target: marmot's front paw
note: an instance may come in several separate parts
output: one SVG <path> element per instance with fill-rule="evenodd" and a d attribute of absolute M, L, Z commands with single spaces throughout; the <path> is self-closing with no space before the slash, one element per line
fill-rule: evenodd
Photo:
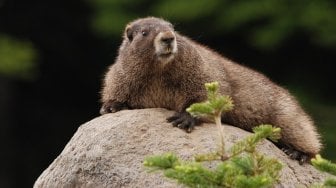
<path fill-rule="evenodd" d="M 200 124 L 200 121 L 193 117 L 188 113 L 187 112 L 183 112 L 181 113 L 177 112 L 172 116 L 168 118 L 167 119 L 168 122 L 172 123 L 174 127 L 178 127 L 179 128 L 184 129 L 189 133 L 191 132 L 194 126 Z"/>
<path fill-rule="evenodd" d="M 126 109 L 130 109 L 130 107 L 125 103 L 113 101 L 110 101 L 103 103 L 102 108 L 101 106 L 100 113 L 101 115 L 109 113 L 114 113 L 118 111 Z"/>

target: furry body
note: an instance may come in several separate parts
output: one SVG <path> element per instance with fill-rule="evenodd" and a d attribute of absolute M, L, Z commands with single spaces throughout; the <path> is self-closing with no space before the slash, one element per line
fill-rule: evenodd
<path fill-rule="evenodd" d="M 136 20 L 128 24 L 125 30 L 124 40 L 119 50 L 119 54 L 115 62 L 109 69 L 105 77 L 102 93 L 102 114 L 116 111 L 126 108 L 166 108 L 178 112 L 174 116 L 168 119 L 174 125 L 191 131 L 192 127 L 197 124 L 196 120 L 186 113 L 185 109 L 193 103 L 203 101 L 207 98 L 204 83 L 218 81 L 220 85 L 220 93 L 231 96 L 235 105 L 233 110 L 224 114 L 222 118 L 223 122 L 248 130 L 260 124 L 270 124 L 282 128 L 281 146 L 285 147 L 287 152 L 293 158 L 303 161 L 320 152 L 321 146 L 318 134 L 311 118 L 305 113 L 296 100 L 287 90 L 277 85 L 261 74 L 255 71 L 228 60 L 212 50 L 193 41 L 175 31 L 170 23 L 161 19 L 151 17 Z"/>

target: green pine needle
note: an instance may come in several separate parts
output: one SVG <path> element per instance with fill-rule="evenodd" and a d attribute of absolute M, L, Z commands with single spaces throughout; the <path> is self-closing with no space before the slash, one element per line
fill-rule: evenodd
<path fill-rule="evenodd" d="M 194 157 L 194 158 L 196 162 L 200 162 L 209 161 L 221 160 L 221 155 L 217 152 L 213 152 L 215 153 L 199 154 Z"/>
<path fill-rule="evenodd" d="M 256 176 L 238 176 L 236 181 L 234 187 L 241 188 L 255 188 L 266 187 L 270 187 L 274 182 L 272 178 L 266 175 L 258 175 Z"/>
<path fill-rule="evenodd" d="M 170 153 L 168 153 L 161 156 L 155 156 L 147 157 L 144 161 L 144 166 L 151 167 L 155 167 L 158 169 L 164 169 L 173 168 L 178 165 L 180 164 L 178 157 L 174 154 Z"/>
<path fill-rule="evenodd" d="M 241 169 L 241 170 L 245 175 L 252 176 L 255 174 L 254 169 L 256 166 L 255 161 L 252 155 L 244 155 L 246 156 L 237 157 L 233 157 L 231 160 L 235 165 L 237 168 Z"/>
<path fill-rule="evenodd" d="M 211 116 L 208 114 L 212 114 L 211 115 L 215 113 L 214 109 L 210 106 L 209 105 L 208 103 L 194 103 L 196 104 L 192 104 L 189 108 L 188 107 L 186 111 L 192 115 L 192 116 L 197 117 L 206 117 Z"/>
<path fill-rule="evenodd" d="M 232 100 L 231 97 L 227 96 L 223 96 L 218 93 L 218 90 L 219 86 L 218 82 L 214 82 L 210 83 L 206 83 L 205 85 L 207 92 L 208 100 L 204 102 L 200 103 L 197 103 L 193 104 L 188 108 L 185 110 L 188 112 L 193 116 L 198 117 L 205 117 L 209 119 L 214 120 L 215 115 L 216 116 L 220 116 L 223 112 L 226 112 L 232 110 L 234 105 Z"/>
<path fill-rule="evenodd" d="M 274 142 L 277 142 L 281 137 L 281 133 L 280 135 L 281 129 L 282 128 L 275 128 L 270 125 L 264 124 L 258 126 L 253 128 L 253 132 L 257 134 L 261 137 L 264 138 L 268 138 Z"/>
<path fill-rule="evenodd" d="M 263 139 L 268 138 L 273 139 L 271 140 L 275 141 L 280 138 L 280 133 L 281 129 L 279 128 L 275 128 L 270 125 L 261 125 L 259 126 L 254 128 L 252 132 L 256 133 L 236 143 L 230 150 L 231 155 L 234 156 L 239 154 L 243 152 L 254 152 L 255 150 L 256 144 Z"/>
<path fill-rule="evenodd" d="M 179 183 L 187 185 L 191 187 L 218 187 L 218 181 L 216 181 L 216 174 L 208 169 L 202 166 L 201 164 L 197 163 L 188 163 L 190 164 L 181 165 L 177 166 L 173 169 L 166 170 L 164 173 L 166 177 L 173 178 L 171 179 L 176 179 Z"/>

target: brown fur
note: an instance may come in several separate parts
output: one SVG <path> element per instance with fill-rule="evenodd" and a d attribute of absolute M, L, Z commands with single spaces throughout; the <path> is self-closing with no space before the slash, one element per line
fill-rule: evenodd
<path fill-rule="evenodd" d="M 102 92 L 102 98 L 103 106 L 101 110 L 102 114 L 116 111 L 126 108 L 147 108 L 162 107 L 182 113 L 191 103 L 203 101 L 206 97 L 204 82 L 219 81 L 221 94 L 232 96 L 235 106 L 233 110 L 222 117 L 222 121 L 250 131 L 255 126 L 268 123 L 282 128 L 282 143 L 288 147 L 311 156 L 320 152 L 321 146 L 318 134 L 311 119 L 303 110 L 293 96 L 289 94 L 287 90 L 278 86 L 261 74 L 250 69 L 237 64 L 225 58 L 213 51 L 175 32 L 170 23 L 158 18 L 145 18 L 132 21 L 126 28 L 124 39 L 115 63 L 109 69 L 106 75 Z M 165 48 L 161 41 L 161 37 L 155 38 L 160 33 L 166 33 L 161 36 L 173 37 L 177 47 L 175 53 L 169 53 L 173 48 L 168 50 L 169 58 L 160 54 Z M 156 50 L 159 45 L 160 49 Z"/>

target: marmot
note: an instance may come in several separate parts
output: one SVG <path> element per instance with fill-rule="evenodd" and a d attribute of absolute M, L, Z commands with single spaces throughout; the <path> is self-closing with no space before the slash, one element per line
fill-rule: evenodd
<path fill-rule="evenodd" d="M 321 151 L 320 137 L 315 128 L 311 119 L 302 109 L 295 98 L 285 89 L 277 85 L 261 74 L 251 69 L 235 63 L 227 59 L 210 49 L 197 43 L 175 31 L 172 24 L 162 19 L 153 17 L 148 17 L 135 20 L 127 25 L 124 34 L 124 38 L 118 52 L 118 56 L 115 62 L 109 69 L 105 77 L 101 95 L 102 107 L 99 113 L 103 114 L 126 109 L 153 108 L 158 107 L 176 111 L 175 115 L 167 119 L 175 126 L 185 129 L 190 132 L 194 125 L 198 124 L 198 120 L 192 117 L 184 110 L 195 102 L 200 102 L 206 100 L 206 91 L 203 84 L 210 82 L 218 81 L 220 86 L 220 93 L 231 96 L 234 103 L 234 109 L 224 114 L 221 121 L 250 131 L 254 126 L 262 124 L 271 124 L 282 129 L 281 147 L 285 148 L 286 153 L 292 158 L 304 162 Z"/>

